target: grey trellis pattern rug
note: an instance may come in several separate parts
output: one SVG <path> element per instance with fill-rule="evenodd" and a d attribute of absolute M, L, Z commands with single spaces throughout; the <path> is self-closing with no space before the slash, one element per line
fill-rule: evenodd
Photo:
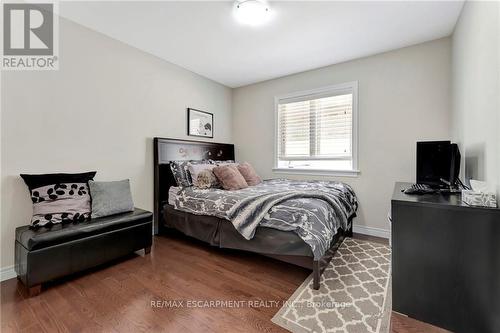
<path fill-rule="evenodd" d="M 391 252 L 389 246 L 347 237 L 322 275 L 320 289 L 316 290 L 312 289 L 312 276 L 308 277 L 273 318 L 274 323 L 292 332 L 314 332 L 385 333 L 389 331 L 391 307 L 390 280 L 390 268 Z"/>

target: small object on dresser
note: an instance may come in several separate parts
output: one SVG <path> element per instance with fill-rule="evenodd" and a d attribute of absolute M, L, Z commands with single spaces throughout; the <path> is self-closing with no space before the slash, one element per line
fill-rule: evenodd
<path fill-rule="evenodd" d="M 472 190 L 462 190 L 462 201 L 468 205 L 472 206 L 485 207 L 497 208 L 497 204 L 496 195 L 489 187 L 487 183 L 479 181 L 474 180 L 470 180 Z"/>
<path fill-rule="evenodd" d="M 419 195 L 424 194 L 430 194 L 435 193 L 435 190 L 430 187 L 430 186 L 423 184 L 412 184 L 411 187 L 404 189 L 402 189 L 402 193 L 403 192 L 406 194 L 415 194 Z"/>

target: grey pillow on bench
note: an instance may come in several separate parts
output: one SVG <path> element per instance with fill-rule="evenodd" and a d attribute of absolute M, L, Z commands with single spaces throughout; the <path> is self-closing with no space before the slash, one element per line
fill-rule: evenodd
<path fill-rule="evenodd" d="M 103 182 L 89 181 L 89 185 L 92 202 L 92 209 L 91 218 L 97 218 L 131 211 L 134 211 L 134 204 L 132 199 L 129 180 Z"/>

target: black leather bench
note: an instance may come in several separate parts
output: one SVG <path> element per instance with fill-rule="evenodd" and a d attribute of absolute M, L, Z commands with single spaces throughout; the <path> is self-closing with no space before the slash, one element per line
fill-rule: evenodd
<path fill-rule="evenodd" d="M 132 212 L 124 213 L 73 224 L 57 224 L 48 228 L 31 229 L 28 225 L 16 228 L 15 256 L 15 269 L 18 277 L 29 290 L 30 297 L 40 293 L 42 283 L 96 266 L 141 249 L 145 249 L 145 254 L 150 252 L 152 241 L 152 213 L 141 209 L 136 209 Z"/>

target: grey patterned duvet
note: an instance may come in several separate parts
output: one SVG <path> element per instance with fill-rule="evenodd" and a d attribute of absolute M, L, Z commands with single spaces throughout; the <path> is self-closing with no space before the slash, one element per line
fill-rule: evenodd
<path fill-rule="evenodd" d="M 271 179 L 258 185 L 235 191 L 228 191 L 220 189 L 199 189 L 195 187 L 188 187 L 180 189 L 177 193 L 170 191 L 169 201 L 173 203 L 175 209 L 198 215 L 216 216 L 231 221 L 240 234 L 247 239 L 251 239 L 257 227 L 267 227 L 285 231 L 293 231 L 311 247 L 315 259 L 320 259 L 329 247 L 331 240 L 340 228 L 347 230 L 349 219 L 355 215 L 358 206 L 356 197 L 350 186 L 339 182 L 315 181 L 297 181 L 282 179 Z"/>

